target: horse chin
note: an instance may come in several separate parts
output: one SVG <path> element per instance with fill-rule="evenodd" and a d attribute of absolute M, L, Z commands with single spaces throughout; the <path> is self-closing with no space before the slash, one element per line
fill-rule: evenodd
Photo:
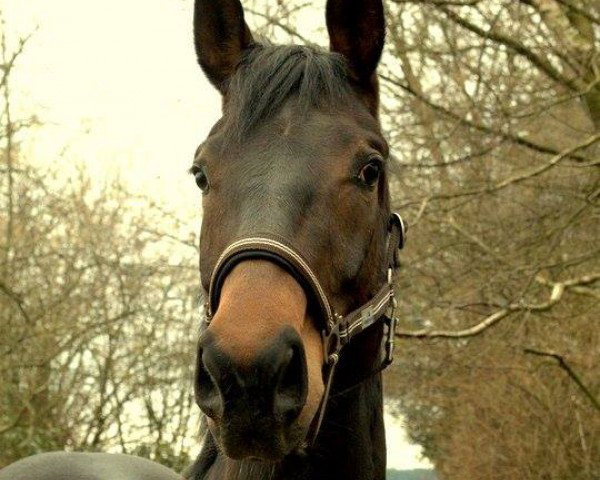
<path fill-rule="evenodd" d="M 262 432 L 258 436 L 256 429 L 245 431 L 230 431 L 219 428 L 213 421 L 209 421 L 209 428 L 222 453 L 229 458 L 240 461 L 254 461 L 262 463 L 276 463 L 282 460 L 287 456 L 295 452 L 300 452 L 305 448 L 306 429 L 297 424 L 293 424 L 287 428 L 276 431 Z"/>
<path fill-rule="evenodd" d="M 241 447 L 234 446 L 236 447 L 224 447 L 223 449 L 226 456 L 231 459 L 239 461 L 249 461 L 263 463 L 275 463 L 281 461 L 286 455 L 283 450 L 279 449 L 263 448 L 258 447 L 249 449 L 245 446 Z"/>

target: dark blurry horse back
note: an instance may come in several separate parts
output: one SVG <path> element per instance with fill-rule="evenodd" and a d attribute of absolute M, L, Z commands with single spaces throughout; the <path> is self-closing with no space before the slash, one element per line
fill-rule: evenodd
<path fill-rule="evenodd" d="M 10 465 L 0 471 L 0 480 L 183 480 L 182 476 L 159 464 L 143 458 L 123 454 L 91 453 L 51 452 L 31 456 Z"/>

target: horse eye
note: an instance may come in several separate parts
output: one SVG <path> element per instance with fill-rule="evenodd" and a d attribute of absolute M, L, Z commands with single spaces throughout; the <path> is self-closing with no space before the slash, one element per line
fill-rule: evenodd
<path fill-rule="evenodd" d="M 209 185 L 208 178 L 205 171 L 204 167 L 198 167 L 195 173 L 194 174 L 195 180 L 197 185 L 204 194 L 208 191 Z"/>
<path fill-rule="evenodd" d="M 363 166 L 358 175 L 358 179 L 364 186 L 372 187 L 376 185 L 379 179 L 381 171 L 381 163 L 377 160 L 373 160 Z"/>

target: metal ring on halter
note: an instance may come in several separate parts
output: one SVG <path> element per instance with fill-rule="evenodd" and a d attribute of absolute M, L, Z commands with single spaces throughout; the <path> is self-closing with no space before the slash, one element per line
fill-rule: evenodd
<path fill-rule="evenodd" d="M 400 236 L 398 244 L 398 249 L 402 249 L 404 247 L 405 243 L 407 228 L 402 218 L 398 213 L 395 212 L 391 214 L 390 223 L 396 223 L 400 228 Z"/>

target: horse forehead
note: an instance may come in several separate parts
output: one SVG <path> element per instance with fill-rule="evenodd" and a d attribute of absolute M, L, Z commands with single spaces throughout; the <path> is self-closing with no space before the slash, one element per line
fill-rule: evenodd
<path fill-rule="evenodd" d="M 283 114 L 274 117 L 254 131 L 251 135 L 230 151 L 228 162 L 231 170 L 236 172 L 244 178 L 257 178 L 261 175 L 267 177 L 280 174 L 280 180 L 300 179 L 304 175 L 318 172 L 318 176 L 311 180 L 316 181 L 331 166 L 327 160 L 335 158 L 335 153 L 348 147 L 355 138 L 349 128 L 343 126 L 333 118 L 326 116 L 308 115 L 301 118 Z"/>
<path fill-rule="evenodd" d="M 300 161 L 296 158 L 275 154 L 268 164 L 268 168 L 255 168 L 250 162 L 246 167 L 248 174 L 238 179 L 237 196 L 236 204 L 239 217 L 239 234 L 243 236 L 257 230 L 275 232 L 282 236 L 290 235 L 301 222 L 300 221 L 313 206 L 317 198 L 320 188 L 318 180 L 320 176 L 317 169 L 311 169 L 307 161 Z M 261 161 L 257 167 L 265 166 Z"/>
<path fill-rule="evenodd" d="M 238 235 L 245 236 L 255 231 L 269 231 L 285 237 L 296 234 L 302 224 L 307 231 L 311 229 L 311 222 L 307 222 L 306 218 L 314 218 L 308 213 L 318 208 L 328 198 L 327 194 L 336 183 L 340 175 L 336 168 L 338 152 L 350 143 L 352 136 L 332 119 L 322 116 L 311 116 L 302 120 L 282 116 L 266 124 L 232 159 L 229 191 L 234 193 L 230 200 L 237 206 L 230 212 L 237 211 Z"/>
<path fill-rule="evenodd" d="M 353 143 L 360 135 L 361 131 L 360 123 L 349 113 L 338 110 L 330 112 L 324 112 L 317 109 L 299 115 L 293 106 L 287 105 L 277 116 L 274 122 L 283 139 L 301 145 L 310 146 L 315 149 L 329 150 L 334 149 L 338 150 L 346 147 Z"/>

